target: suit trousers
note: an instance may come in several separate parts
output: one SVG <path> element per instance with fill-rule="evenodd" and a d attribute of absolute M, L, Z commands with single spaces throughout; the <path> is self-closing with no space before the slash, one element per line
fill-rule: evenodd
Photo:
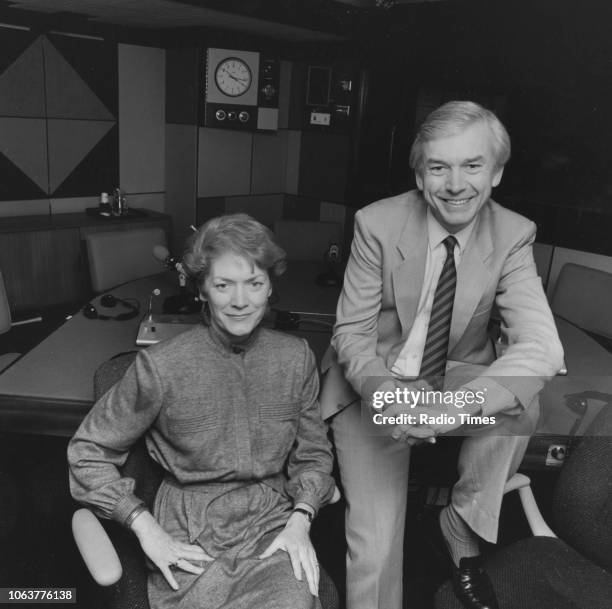
<path fill-rule="evenodd" d="M 371 429 L 361 423 L 361 405 L 359 400 L 343 409 L 330 420 L 346 502 L 347 576 L 347 609 L 402 609 L 403 547 L 410 460 L 410 447 L 387 436 L 372 434 Z M 475 434 L 464 438 L 458 460 L 459 479 L 453 488 L 451 501 L 461 516 L 477 535 L 490 542 L 496 542 L 500 508 L 506 481 L 517 471 L 539 416 L 537 399 L 518 416 L 499 415 L 497 425 L 484 427 Z"/>

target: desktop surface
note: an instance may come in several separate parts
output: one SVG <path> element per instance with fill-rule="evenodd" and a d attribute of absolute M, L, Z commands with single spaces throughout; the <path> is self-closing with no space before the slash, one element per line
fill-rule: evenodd
<path fill-rule="evenodd" d="M 0 427 L 5 431 L 54 435 L 71 435 L 93 403 L 93 375 L 100 364 L 119 354 L 139 349 L 136 343 L 141 323 L 152 313 L 155 318 L 162 313 L 163 300 L 179 291 L 176 274 L 165 273 L 129 282 L 108 292 L 121 299 L 137 299 L 140 304 L 140 315 L 124 321 L 89 319 L 80 311 L 0 375 Z M 316 275 L 325 270 L 322 264 L 303 262 L 289 263 L 288 271 L 277 280 L 275 287 L 277 294 L 273 308 L 284 312 L 300 311 L 300 317 L 316 324 L 296 333 L 309 339 L 309 328 L 313 331 L 313 347 L 319 356 L 329 342 L 339 287 L 323 287 L 315 284 Z M 98 311 L 110 315 L 120 312 L 103 308 L 98 297 L 91 301 Z M 148 307 L 151 294 L 157 288 L 162 293 L 153 299 L 150 313 Z M 192 326 L 184 323 L 185 330 Z"/>

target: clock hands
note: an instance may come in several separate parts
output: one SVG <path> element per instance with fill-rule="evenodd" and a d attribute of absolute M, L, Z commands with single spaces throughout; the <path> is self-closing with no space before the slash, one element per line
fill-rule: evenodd
<path fill-rule="evenodd" d="M 223 72 L 233 80 L 242 84 L 246 84 L 247 82 L 247 80 L 238 78 L 229 72 L 228 70 L 224 69 Z"/>

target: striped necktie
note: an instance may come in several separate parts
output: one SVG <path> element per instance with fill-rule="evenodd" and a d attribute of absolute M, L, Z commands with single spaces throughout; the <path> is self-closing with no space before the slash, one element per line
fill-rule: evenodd
<path fill-rule="evenodd" d="M 454 256 L 454 249 L 457 242 L 454 236 L 448 236 L 443 242 L 447 250 L 447 255 L 438 282 L 434 296 L 428 328 L 419 376 L 428 379 L 433 379 L 432 386 L 441 385 L 439 379 L 444 375 L 446 364 L 452 314 L 456 283 L 456 272 Z"/>

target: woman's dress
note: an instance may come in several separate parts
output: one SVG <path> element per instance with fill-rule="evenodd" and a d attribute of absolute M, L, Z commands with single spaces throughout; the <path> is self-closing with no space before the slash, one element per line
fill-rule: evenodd
<path fill-rule="evenodd" d="M 148 452 L 167 472 L 157 494 L 153 513 L 163 529 L 181 541 L 199 544 L 215 560 L 199 564 L 206 570 L 199 576 L 178 569 L 174 570 L 180 590 L 174 592 L 157 569 L 151 569 L 148 585 L 151 609 L 256 609 L 294 609 L 318 607 L 318 601 L 309 593 L 305 577 L 295 580 L 287 552 L 279 551 L 264 560 L 257 558 L 283 529 L 295 503 L 306 503 L 316 510 L 330 500 L 335 486 L 331 477 L 332 457 L 318 405 L 318 375 L 313 354 L 304 340 L 258 327 L 245 343 L 231 343 L 225 335 L 209 325 L 199 327 L 140 352 L 124 377 L 96 403 L 73 438 L 68 449 L 71 489 L 76 500 L 91 505 L 102 516 L 122 521 L 143 502 L 134 495 L 134 480 L 122 477 L 117 468 L 124 463 L 131 446 L 144 434 Z"/>

